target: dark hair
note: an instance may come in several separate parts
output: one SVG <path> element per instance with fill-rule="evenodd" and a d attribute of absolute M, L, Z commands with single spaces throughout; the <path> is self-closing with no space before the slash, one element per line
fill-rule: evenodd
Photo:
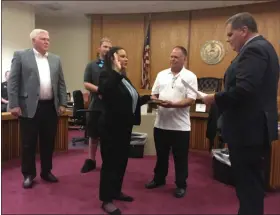
<path fill-rule="evenodd" d="M 180 49 L 185 57 L 186 57 L 188 53 L 187 52 L 186 48 L 185 48 L 182 46 L 175 46 L 173 49 L 173 50 L 177 48 L 178 49 Z"/>
<path fill-rule="evenodd" d="M 106 54 L 104 60 L 104 65 L 107 70 L 112 70 L 113 64 L 112 58 L 113 60 L 114 58 L 114 53 L 118 52 L 118 51 L 123 49 L 122 47 L 114 46 L 116 47 L 112 47 Z"/>
<path fill-rule="evenodd" d="M 236 14 L 229 18 L 226 22 L 226 24 L 230 24 L 232 25 L 232 29 L 239 29 L 245 26 L 249 29 L 250 32 L 254 33 L 258 33 L 258 29 L 257 24 L 255 20 L 251 14 L 247 12 L 244 12 Z"/>

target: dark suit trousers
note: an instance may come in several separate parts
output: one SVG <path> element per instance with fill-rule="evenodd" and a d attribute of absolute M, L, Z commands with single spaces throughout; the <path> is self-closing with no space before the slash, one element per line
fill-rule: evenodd
<path fill-rule="evenodd" d="M 19 119 L 20 125 L 20 129 L 22 141 L 21 140 L 22 156 L 22 174 L 25 176 L 30 175 L 36 177 L 36 167 L 35 162 L 36 148 L 39 135 L 39 145 L 41 164 L 41 172 L 47 172 L 51 171 L 52 167 L 52 156 L 54 148 L 56 132 L 57 130 L 57 123 L 58 119 L 53 100 L 48 100 L 44 101 L 39 101 L 35 115 L 33 118 L 29 118 L 21 117 Z"/>
<path fill-rule="evenodd" d="M 100 129 L 100 142 L 102 162 L 102 166 L 100 176 L 99 197 L 101 201 L 106 202 L 110 202 L 116 197 L 120 195 L 122 188 L 123 180 L 127 165 L 129 154 L 129 149 L 131 137 L 132 130 L 132 126 L 122 126 L 120 122 L 118 125 L 98 128 Z"/>
<path fill-rule="evenodd" d="M 182 131 L 166 130 L 154 128 L 154 138 L 157 156 L 157 160 L 156 165 L 154 171 L 154 180 L 158 183 L 164 183 L 166 177 L 168 173 L 169 160 L 170 150 L 172 148 L 173 157 L 174 159 L 176 179 L 175 183 L 176 183 L 177 187 L 182 188 L 186 188 L 187 185 L 186 182 L 188 175 L 188 158 L 190 131 Z"/>
<path fill-rule="evenodd" d="M 264 201 L 265 187 L 263 166 L 264 164 L 264 153 L 267 151 L 263 145 L 258 145 L 238 147 L 233 146 L 229 143 L 229 150 L 231 165 L 233 172 L 235 181 L 236 193 L 239 200 L 240 205 L 238 215 L 264 215 Z"/>

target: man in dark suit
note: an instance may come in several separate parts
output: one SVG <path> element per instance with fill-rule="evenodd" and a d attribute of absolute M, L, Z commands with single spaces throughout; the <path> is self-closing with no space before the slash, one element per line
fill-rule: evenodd
<path fill-rule="evenodd" d="M 224 91 L 204 97 L 203 101 L 207 104 L 216 103 L 223 116 L 223 122 L 222 135 L 229 148 L 231 166 L 235 176 L 236 190 L 240 205 L 238 214 L 243 215 L 260 215 L 264 214 L 264 200 L 265 188 L 263 175 L 263 158 L 272 141 L 278 139 L 277 132 L 277 93 L 279 74 L 279 63 L 277 55 L 272 45 L 265 38 L 258 34 L 258 30 L 256 22 L 252 16 L 248 13 L 240 13 L 231 17 L 226 23 L 226 30 L 228 41 L 232 47 L 238 54 L 227 70 L 224 77 L 225 85 Z"/>
<path fill-rule="evenodd" d="M 100 46 L 98 50 L 99 52 L 99 58 L 87 64 L 84 75 L 84 86 L 90 93 L 91 100 L 90 102 L 89 109 L 93 111 L 88 114 L 88 126 L 87 124 L 88 131 L 88 135 L 90 138 L 88 153 L 88 157 L 85 161 L 83 166 L 81 170 L 82 173 L 86 173 L 96 168 L 96 160 L 95 160 L 97 149 L 99 136 L 97 131 L 97 127 L 98 117 L 103 108 L 102 102 L 101 101 L 97 94 L 98 84 L 99 80 L 99 76 L 104 66 L 104 57 L 109 50 L 113 46 L 109 38 L 102 38 L 100 42 Z"/>
<path fill-rule="evenodd" d="M 36 174 L 35 158 L 37 141 L 39 136 L 39 140 L 41 164 L 41 178 L 49 182 L 58 182 L 57 178 L 51 173 L 52 165 L 52 156 L 54 148 L 58 119 L 58 114 L 64 114 L 67 103 L 67 93 L 61 63 L 59 56 L 47 52 L 49 45 L 49 34 L 46 30 L 38 29 L 34 29 L 30 35 L 34 49 L 28 49 L 21 51 L 16 51 L 13 57 L 10 75 L 8 83 L 8 95 L 10 112 L 15 116 L 19 117 L 21 137 L 22 161 L 22 173 L 24 177 L 23 188 L 31 188 Z"/>

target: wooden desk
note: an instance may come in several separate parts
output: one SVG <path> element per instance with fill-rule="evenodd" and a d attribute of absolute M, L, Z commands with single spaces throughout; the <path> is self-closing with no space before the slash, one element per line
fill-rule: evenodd
<path fill-rule="evenodd" d="M 271 189 L 279 189 L 280 187 L 280 140 L 276 140 L 278 141 L 274 141 L 272 144 L 270 155 L 270 170 L 269 181 L 269 185 Z"/>
<path fill-rule="evenodd" d="M 2 128 L 1 145 L 2 152 L 1 154 L 2 158 L 2 162 L 3 162 L 17 158 L 19 158 L 21 154 L 19 123 L 18 119 L 12 115 L 8 112 L 1 114 L 1 130 Z M 67 110 L 66 113 L 63 115 L 59 117 L 57 132 L 57 134 L 55 142 L 55 151 L 58 152 L 63 152 L 68 151 L 68 121 L 69 113 Z"/>
<path fill-rule="evenodd" d="M 190 149 L 205 151 L 207 151 L 209 148 L 209 141 L 206 137 L 207 124 L 208 118 L 208 113 L 204 113 L 192 112 L 190 113 L 191 119 L 191 124 L 190 143 Z M 215 141 L 214 148 L 216 148 L 218 144 L 218 138 L 216 137 Z"/>
<path fill-rule="evenodd" d="M 208 149 L 208 139 L 206 138 L 206 134 L 207 124 L 208 114 L 206 113 L 197 113 L 191 112 L 191 124 L 190 145 L 190 149 L 196 150 L 207 151 Z M 138 132 L 147 133 L 148 135 L 148 141 L 146 145 L 145 146 L 144 154 L 147 155 L 155 155 L 156 153 L 154 144 L 153 133 L 154 124 L 155 118 L 155 114 L 147 113 L 149 114 L 143 115 L 141 117 L 141 125 L 139 126 L 134 126 L 133 131 Z M 216 138 L 215 144 L 216 146 L 218 142 Z"/>

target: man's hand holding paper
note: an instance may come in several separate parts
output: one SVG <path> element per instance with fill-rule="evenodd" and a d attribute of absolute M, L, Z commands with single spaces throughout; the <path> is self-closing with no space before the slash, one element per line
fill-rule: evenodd
<path fill-rule="evenodd" d="M 204 96 L 202 99 L 202 100 L 206 105 L 210 105 L 214 103 L 215 103 L 215 94 L 211 94 Z"/>

